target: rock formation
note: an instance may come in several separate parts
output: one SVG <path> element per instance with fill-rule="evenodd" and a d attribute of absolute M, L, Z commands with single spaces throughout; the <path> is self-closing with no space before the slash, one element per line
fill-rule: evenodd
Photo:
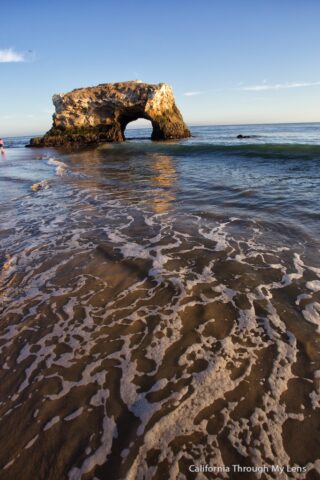
<path fill-rule="evenodd" d="M 102 84 L 92 87 L 76 89 L 68 93 L 54 95 L 53 100 L 55 111 L 52 128 L 42 137 L 31 139 L 30 146 L 56 146 L 68 144 L 91 144 L 101 142 L 120 142 L 125 140 L 124 132 L 129 123 L 139 118 L 143 118 L 151 121 L 153 129 L 151 139 L 156 140 L 176 139 L 190 136 L 190 132 L 184 122 L 181 114 L 176 105 L 171 87 L 166 83 L 154 84 L 149 84 L 138 81 L 126 81 L 128 82 Z"/>

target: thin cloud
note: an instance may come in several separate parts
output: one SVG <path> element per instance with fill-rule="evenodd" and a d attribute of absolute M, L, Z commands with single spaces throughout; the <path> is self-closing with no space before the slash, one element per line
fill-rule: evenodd
<path fill-rule="evenodd" d="M 320 86 L 320 81 L 316 81 L 318 82 L 298 82 L 294 83 L 274 84 L 269 84 L 265 83 L 258 85 L 256 85 L 241 87 L 240 90 L 245 91 L 257 91 L 278 90 L 283 89 L 300 88 L 316 86 Z"/>
<path fill-rule="evenodd" d="M 203 91 L 192 91 L 188 92 L 185 92 L 184 95 L 187 96 L 195 96 L 200 95 L 204 93 Z"/>
<path fill-rule="evenodd" d="M 0 52 L 0 63 L 9 63 L 24 62 L 25 60 L 25 55 L 22 53 L 16 52 L 14 49 L 10 48 L 8 49 L 1 49 Z"/>

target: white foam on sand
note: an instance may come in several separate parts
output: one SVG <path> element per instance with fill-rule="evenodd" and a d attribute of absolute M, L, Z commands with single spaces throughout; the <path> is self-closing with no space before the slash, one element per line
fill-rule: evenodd
<path fill-rule="evenodd" d="M 89 409 L 94 410 L 100 422 L 100 429 L 95 431 L 95 443 L 88 441 L 77 462 L 68 473 L 69 480 L 78 480 L 108 460 L 114 439 L 118 436 L 117 421 L 109 409 L 112 392 L 108 377 L 108 368 L 116 368 L 121 375 L 117 392 L 126 409 L 140 421 L 135 434 L 139 439 L 139 448 L 125 477 L 129 480 L 152 478 L 155 468 L 147 463 L 148 454 L 154 449 L 159 451 L 158 464 L 166 460 L 170 466 L 170 478 L 177 478 L 179 461 L 184 455 L 205 465 L 209 454 L 212 465 L 224 465 L 217 435 L 209 434 L 208 425 L 211 418 L 206 412 L 219 400 L 226 406 L 220 411 L 221 423 L 231 447 L 257 465 L 270 461 L 279 464 L 289 464 L 290 459 L 283 445 L 282 427 L 289 418 L 303 420 L 303 413 L 293 415 L 287 412 L 282 397 L 294 375 L 291 368 L 297 360 L 297 342 L 278 310 L 273 294 L 288 285 L 299 285 L 307 268 L 300 253 L 292 252 L 290 265 L 282 264 L 281 251 L 264 246 L 255 225 L 250 239 L 245 242 L 232 237 L 231 228 L 236 219 L 211 226 L 201 224 L 201 219 L 189 219 L 188 232 L 196 229 L 194 236 L 178 228 L 164 215 L 145 214 L 145 223 L 153 231 L 139 239 L 130 234 L 130 228 L 134 229 L 134 218 L 117 202 L 106 203 L 101 214 L 99 227 L 93 233 L 93 215 L 97 215 L 93 197 L 86 191 L 70 215 L 60 211 L 46 221 L 40 218 L 38 226 L 39 238 L 19 253 L 6 270 L 3 280 L 7 284 L 5 314 L 18 320 L 7 326 L 2 336 L 5 361 L 11 360 L 5 351 L 15 351 L 15 366 L 20 372 L 16 393 L 7 404 L 19 411 L 22 400 L 37 390 L 43 381 L 54 379 L 59 386 L 55 392 L 46 395 L 44 403 L 36 406 L 34 416 L 43 418 L 46 402 L 70 400 L 72 393 L 89 386 L 93 392 L 85 405 L 75 400 L 67 416 L 53 415 L 24 447 L 28 449 L 40 445 L 42 435 L 61 421 L 64 428 L 71 428 Z M 245 399 L 235 396 L 232 402 L 227 400 L 231 393 L 245 384 L 257 388 L 254 371 L 269 347 L 273 347 L 272 365 L 267 378 L 258 378 L 264 385 L 259 404 L 245 417 L 234 413 Z M 137 259 L 146 267 L 117 293 L 110 294 L 109 268 L 125 260 L 129 265 Z M 95 235 L 109 242 L 110 257 L 114 250 L 121 254 L 113 263 L 107 259 L 94 263 L 96 248 Z M 221 261 L 231 262 L 245 270 L 247 283 L 236 282 L 236 275 L 227 277 L 218 268 Z M 176 438 L 191 437 L 195 432 L 207 440 L 188 452 L 173 447 Z M 303 307 L 303 317 L 318 326 L 319 304 L 313 302 Z M 17 292 L 10 283 L 18 271 L 24 272 Z M 262 280 L 259 274 L 271 269 L 277 281 Z M 120 455 L 125 461 L 136 446 L 128 443 Z M 222 332 L 219 337 L 205 328 L 220 322 Z M 318 281 L 308 281 L 307 286 L 311 296 L 318 291 Z M 174 359 L 174 368 L 166 368 L 170 350 Z M 295 306 L 308 299 L 299 291 Z M 151 365 L 147 374 L 140 366 L 145 360 Z M 147 388 L 141 388 L 140 379 L 152 380 Z M 228 308 L 235 313 L 231 319 L 221 313 Z M 316 387 L 311 398 L 315 407 L 318 400 Z M 238 301 L 240 295 L 246 299 L 245 306 L 240 307 Z M 61 163 L 51 159 L 56 169 L 64 168 Z M 81 227 L 73 228 L 78 215 L 81 220 Z M 79 367 L 77 375 L 72 374 L 73 367 Z M 202 368 L 194 369 L 197 360 Z M 57 345 L 64 347 L 59 353 Z M 9 468 L 14 459 L 4 467 Z"/>
<path fill-rule="evenodd" d="M 54 426 L 54 425 L 60 421 L 60 417 L 58 416 L 56 416 L 51 419 L 51 420 L 46 423 L 43 429 L 45 431 L 49 429 Z"/>
<path fill-rule="evenodd" d="M 320 291 L 320 280 L 312 280 L 314 281 L 309 281 L 306 283 L 306 287 L 310 290 L 314 292 L 316 292 Z"/>

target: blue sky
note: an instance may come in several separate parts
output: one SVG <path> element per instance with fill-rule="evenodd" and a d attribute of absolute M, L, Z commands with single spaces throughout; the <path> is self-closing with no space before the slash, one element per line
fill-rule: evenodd
<path fill-rule="evenodd" d="M 42 133 L 50 127 L 53 110 L 51 98 L 54 93 L 68 91 L 74 88 L 108 82 L 138 79 L 152 83 L 169 82 L 173 87 L 178 105 L 189 124 L 224 124 L 320 121 L 320 64 L 319 59 L 320 29 L 320 0 L 161 0 L 121 0 L 81 0 L 29 1 L 12 0 L 1 7 L 0 56 L 0 136 Z"/>

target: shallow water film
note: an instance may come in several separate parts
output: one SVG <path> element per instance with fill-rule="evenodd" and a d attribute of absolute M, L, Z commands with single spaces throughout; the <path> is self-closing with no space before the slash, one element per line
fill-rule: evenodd
<path fill-rule="evenodd" d="M 320 148 L 310 140 L 297 144 L 276 141 L 216 142 L 217 130 L 194 129 L 195 138 L 177 143 L 152 143 L 143 139 L 76 152 L 11 148 L 1 160 L 0 297 L 0 341 L 1 361 L 0 394 L 0 478 L 5 480 L 190 479 L 320 479 L 320 265 L 319 248 Z M 272 466 L 284 467 L 284 471 L 272 470 Z"/>

